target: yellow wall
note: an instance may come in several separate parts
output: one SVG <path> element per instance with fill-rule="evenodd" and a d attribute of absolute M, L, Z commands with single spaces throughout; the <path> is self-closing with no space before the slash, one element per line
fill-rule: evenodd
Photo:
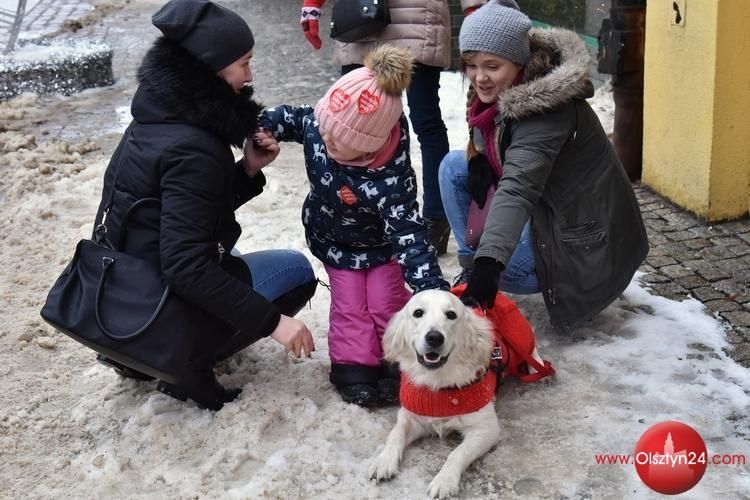
<path fill-rule="evenodd" d="M 750 48 L 750 13 L 747 0 L 686 0 L 685 27 L 669 25 L 673 15 L 672 2 L 649 2 L 647 8 L 645 61 L 643 182 L 679 205 L 709 220 L 720 220 L 740 217 L 748 213 L 750 206 L 750 64 L 746 62 Z"/>

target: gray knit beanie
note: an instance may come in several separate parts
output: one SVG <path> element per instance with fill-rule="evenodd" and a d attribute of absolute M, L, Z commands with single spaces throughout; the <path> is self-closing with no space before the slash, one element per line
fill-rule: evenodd
<path fill-rule="evenodd" d="M 254 45 L 253 34 L 244 19 L 233 11 L 207 0 L 171 0 L 152 16 L 152 23 L 168 38 L 178 43 L 194 56 L 208 65 L 215 71 L 220 71 L 250 51 Z"/>
<path fill-rule="evenodd" d="M 529 38 L 528 33 L 532 26 L 529 18 L 521 12 L 515 1 L 511 0 L 490 0 L 487 4 L 476 10 L 465 19 L 461 27 L 459 37 L 459 45 L 461 53 L 469 51 L 478 51 L 487 52 L 507 59 L 522 66 L 528 62 L 530 55 Z"/>

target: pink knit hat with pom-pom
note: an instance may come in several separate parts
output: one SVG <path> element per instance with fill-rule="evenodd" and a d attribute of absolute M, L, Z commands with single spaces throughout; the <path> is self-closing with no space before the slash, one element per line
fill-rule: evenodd
<path fill-rule="evenodd" d="M 371 52 L 365 59 L 365 66 L 350 72 L 340 78 L 326 93 L 316 106 L 315 113 L 321 132 L 328 134 L 336 141 L 352 149 L 366 153 L 378 151 L 386 142 L 403 112 L 401 95 L 411 81 L 412 59 L 407 50 L 383 44 Z"/>

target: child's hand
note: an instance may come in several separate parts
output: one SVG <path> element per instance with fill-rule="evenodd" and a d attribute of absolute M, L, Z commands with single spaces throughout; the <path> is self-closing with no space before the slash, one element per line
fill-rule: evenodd
<path fill-rule="evenodd" d="M 246 174 L 250 177 L 254 177 L 262 168 L 274 161 L 280 152 L 280 148 L 275 138 L 268 130 L 262 129 L 257 129 L 253 135 L 247 137 L 243 150 L 244 156 L 244 162 Z"/>

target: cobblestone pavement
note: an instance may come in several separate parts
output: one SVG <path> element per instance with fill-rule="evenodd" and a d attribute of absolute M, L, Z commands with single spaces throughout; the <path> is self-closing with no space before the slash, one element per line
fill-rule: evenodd
<path fill-rule="evenodd" d="M 736 221 L 709 225 L 677 207 L 640 185 L 636 191 L 647 230 L 651 249 L 646 261 L 640 268 L 645 274 L 643 281 L 658 295 L 677 300 L 693 297 L 703 303 L 708 310 L 728 326 L 727 338 L 731 346 L 730 355 L 744 366 L 750 367 L 750 222 L 747 218 Z"/>
<path fill-rule="evenodd" d="M 709 311 L 726 324 L 731 356 L 745 366 L 750 367 L 750 220 L 708 225 L 638 184 L 636 190 L 650 240 L 651 250 L 641 270 L 645 273 L 642 281 L 658 295 L 677 300 L 693 297 L 703 303 Z M 283 102 L 291 104 L 314 103 L 336 78 L 338 69 L 331 63 L 332 43 L 327 39 L 321 52 L 312 52 L 299 31 L 299 0 L 236 0 L 223 3 L 243 15 L 252 27 L 256 40 L 253 63 L 254 77 L 259 99 L 270 104 Z M 113 67 L 117 83 L 112 88 L 100 90 L 95 99 L 85 98 L 71 99 L 57 106 L 44 125 L 52 137 L 67 138 L 67 123 L 77 121 L 75 135 L 92 137 L 106 151 L 112 149 L 119 135 L 103 125 L 113 121 L 113 110 L 128 105 L 135 89 L 135 69 L 156 33 L 148 18 L 163 2 L 159 0 L 109 0 L 90 0 L 91 4 L 124 7 L 111 10 L 105 19 L 88 25 L 66 36 L 87 37 L 105 41 L 115 49 Z M 52 18 L 38 17 L 32 29 L 50 29 L 61 24 L 63 17 L 85 3 L 72 0 L 42 0 L 34 9 L 60 8 Z M 86 120 L 73 120 L 70 113 L 87 115 Z"/>
<path fill-rule="evenodd" d="M 27 8 L 21 26 L 21 30 L 19 38 L 21 41 L 35 39 L 54 33 L 61 29 L 65 23 L 76 19 L 92 11 L 93 7 L 89 2 L 77 0 L 39 0 L 27 2 Z"/>

